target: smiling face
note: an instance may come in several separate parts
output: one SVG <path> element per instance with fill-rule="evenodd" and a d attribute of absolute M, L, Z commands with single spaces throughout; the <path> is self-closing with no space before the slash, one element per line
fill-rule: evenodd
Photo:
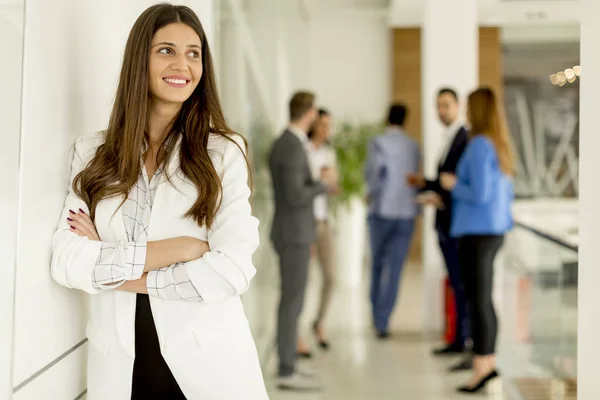
<path fill-rule="evenodd" d="M 201 79 L 203 71 L 201 50 L 202 44 L 198 35 L 190 26 L 180 23 L 174 23 L 163 27 L 155 33 L 152 42 L 149 64 L 149 89 L 153 102 L 159 102 L 171 104 L 175 103 L 182 104 L 191 96 Z"/>

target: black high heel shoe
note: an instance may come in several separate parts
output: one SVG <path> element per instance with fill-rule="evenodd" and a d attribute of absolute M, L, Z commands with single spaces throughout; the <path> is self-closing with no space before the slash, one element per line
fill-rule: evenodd
<path fill-rule="evenodd" d="M 313 333 L 314 333 L 319 345 L 323 350 L 327 350 L 330 348 L 330 344 L 328 341 L 322 340 L 320 338 L 318 333 L 318 329 L 319 325 L 316 323 L 314 323 L 313 326 Z"/>
<path fill-rule="evenodd" d="M 479 383 L 472 387 L 466 386 L 459 387 L 457 390 L 460 393 L 476 393 L 483 389 L 490 381 L 497 377 L 499 377 L 499 372 L 498 374 L 497 370 L 494 370 L 482 379 Z"/>
<path fill-rule="evenodd" d="M 311 351 L 298 351 L 297 353 L 297 357 L 300 358 L 307 359 L 311 359 L 313 356 Z"/>

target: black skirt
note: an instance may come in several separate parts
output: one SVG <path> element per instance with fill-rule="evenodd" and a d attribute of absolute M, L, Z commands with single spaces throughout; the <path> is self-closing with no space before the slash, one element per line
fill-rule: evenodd
<path fill-rule="evenodd" d="M 131 400 L 187 400 L 161 354 L 158 338 L 151 309 L 148 295 L 138 294 L 137 297 L 135 323 L 135 358 L 133 372 L 132 394 Z"/>

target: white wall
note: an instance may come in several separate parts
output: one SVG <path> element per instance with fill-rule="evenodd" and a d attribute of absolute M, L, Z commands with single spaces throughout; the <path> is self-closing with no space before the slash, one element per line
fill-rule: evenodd
<path fill-rule="evenodd" d="M 331 110 L 338 119 L 352 119 L 362 121 L 381 121 L 386 114 L 391 94 L 391 45 L 389 28 L 386 23 L 386 17 L 378 14 L 354 12 L 349 11 L 318 16 L 309 22 L 309 56 L 310 86 L 318 93 L 320 103 Z"/>
<path fill-rule="evenodd" d="M 385 15 L 380 13 L 368 13 L 350 10 L 342 11 L 317 8 L 308 18 L 303 13 L 292 13 L 265 7 L 255 8 L 244 14 L 247 31 L 242 28 L 234 13 L 225 11 L 219 29 L 220 40 L 223 44 L 220 55 L 221 88 L 226 114 L 235 126 L 244 126 L 237 121 L 256 118 L 246 113 L 256 104 L 246 104 L 257 97 L 257 86 L 264 82 L 264 90 L 269 96 L 266 113 L 278 130 L 283 129 L 287 121 L 287 102 L 294 91 L 302 89 L 312 90 L 316 93 L 318 104 L 331 110 L 338 120 L 367 121 L 380 121 L 386 113 L 391 93 L 390 54 L 390 34 Z M 235 36 L 248 34 L 252 42 L 261 77 L 257 79 L 255 73 L 250 70 L 251 61 L 240 56 L 244 42 L 249 39 L 243 36 L 238 44 Z M 243 89 L 247 85 L 249 93 Z"/>
<path fill-rule="evenodd" d="M 88 1 L 54 0 L 27 0 L 21 160 L 19 182 L 20 188 L 15 317 L 14 386 L 28 383 L 15 392 L 14 399 L 75 399 L 85 388 L 85 344 L 72 352 L 33 380 L 28 380 L 84 339 L 86 314 L 84 296 L 55 284 L 49 275 L 50 241 L 62 208 L 66 192 L 69 166 L 67 160 L 69 148 L 77 135 L 106 128 L 127 35 L 135 20 L 144 9 L 157 2 L 153 0 L 137 0 L 133 2 L 118 0 Z M 214 8 L 203 5 L 201 11 L 212 12 Z"/>
<path fill-rule="evenodd" d="M 23 31 L 23 15 L 24 5 L 22 0 L 12 0 L 5 3 L 0 3 L 0 44 L 5 56 L 0 63 L 0 120 L 2 124 L 0 128 L 0 176 L 2 180 L 2 187 L 0 192 L 0 263 L 2 270 L 2 277 L 0 283 L 0 399 L 6 399 L 12 390 L 11 374 L 14 297 L 14 283 L 17 221 L 16 212 L 18 197 L 18 178 L 21 83 Z"/>

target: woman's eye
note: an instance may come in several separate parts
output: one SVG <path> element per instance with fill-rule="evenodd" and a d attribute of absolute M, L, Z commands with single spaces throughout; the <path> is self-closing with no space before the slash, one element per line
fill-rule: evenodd
<path fill-rule="evenodd" d="M 192 58 L 198 58 L 200 57 L 199 52 L 195 51 L 192 51 L 189 53 Z"/>
<path fill-rule="evenodd" d="M 172 52 L 172 50 L 168 48 L 163 48 L 159 50 L 159 53 L 166 54 L 171 54 Z"/>

